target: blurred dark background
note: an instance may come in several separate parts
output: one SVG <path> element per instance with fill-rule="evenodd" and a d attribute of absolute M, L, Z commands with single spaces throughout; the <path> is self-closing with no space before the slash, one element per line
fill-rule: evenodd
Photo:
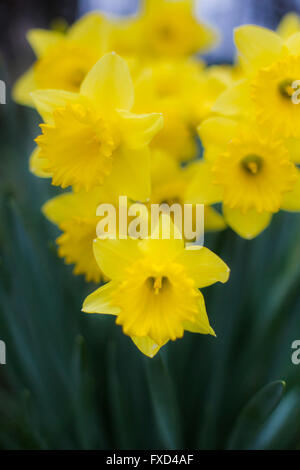
<path fill-rule="evenodd" d="M 29 29 L 37 27 L 40 28 L 49 28 L 50 22 L 57 18 L 65 18 L 70 25 L 77 17 L 79 10 L 77 1 L 71 0 L 48 0 L 44 1 L 32 0 L 0 0 L 0 51 L 5 59 L 13 78 L 14 78 L 27 66 L 32 62 L 33 56 L 29 46 L 26 41 L 25 35 Z"/>

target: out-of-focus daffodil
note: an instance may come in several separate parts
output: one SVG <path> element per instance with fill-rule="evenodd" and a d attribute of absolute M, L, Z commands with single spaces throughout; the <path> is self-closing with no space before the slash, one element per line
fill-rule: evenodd
<path fill-rule="evenodd" d="M 51 175 L 53 184 L 65 188 L 72 185 L 76 191 L 83 190 L 89 191 L 94 187 L 108 183 L 120 194 L 125 194 L 136 200 L 146 200 L 150 194 L 150 158 L 148 146 L 154 136 L 163 126 L 163 116 L 157 113 L 138 115 L 131 112 L 134 100 L 134 90 L 128 67 L 125 61 L 113 53 L 109 53 L 99 60 L 88 74 L 82 84 L 79 93 L 74 93 L 55 90 L 42 90 L 32 93 L 33 99 L 38 110 L 46 123 L 41 126 L 43 134 L 36 139 L 39 148 L 31 159 L 31 169 L 38 174 Z"/>
<path fill-rule="evenodd" d="M 165 203 L 170 206 L 175 203 L 182 205 L 185 203 L 185 196 L 188 186 L 196 171 L 197 165 L 193 163 L 184 167 L 180 166 L 174 159 L 166 153 L 160 150 L 153 151 L 151 162 L 152 190 L 150 202 L 156 204 L 161 204 Z M 205 231 L 217 231 L 224 230 L 226 226 L 224 219 L 214 208 L 205 205 L 204 214 L 204 227 Z"/>
<path fill-rule="evenodd" d="M 196 127 L 205 117 L 209 116 L 212 106 L 217 98 L 227 87 L 231 81 L 228 74 L 222 73 L 217 68 L 211 69 L 205 68 L 203 63 L 191 59 L 187 60 L 178 59 L 176 60 L 164 60 L 148 61 L 137 77 L 135 84 L 136 97 L 134 111 L 139 112 L 162 112 L 164 116 L 164 129 L 152 140 L 151 147 L 165 150 L 177 160 L 186 161 L 195 157 L 197 150 L 195 138 L 196 134 Z"/>
<path fill-rule="evenodd" d="M 198 125 L 200 121 L 209 115 L 212 106 L 218 97 L 232 82 L 228 73 L 220 67 L 206 67 L 201 61 L 193 59 L 187 60 L 174 60 L 170 61 L 162 60 L 157 60 L 147 65 L 151 71 L 151 80 L 158 100 L 172 104 L 173 108 L 177 109 L 185 122 L 194 127 Z"/>
<path fill-rule="evenodd" d="M 223 201 L 223 212 L 226 222 L 241 236 L 248 239 L 254 238 L 268 226 L 274 213 L 278 212 L 281 208 L 289 211 L 300 211 L 300 173 L 282 140 L 278 139 L 275 133 L 266 134 L 255 125 L 254 121 L 249 122 L 221 117 L 215 117 L 205 121 L 199 128 L 200 136 L 205 149 L 204 155 L 205 159 L 199 163 L 197 171 L 187 191 L 187 201 L 193 203 L 213 204 Z"/>
<path fill-rule="evenodd" d="M 39 89 L 55 89 L 64 90 L 72 92 L 78 92 L 85 77 L 92 67 L 108 49 L 109 28 L 109 24 L 105 17 L 98 13 L 90 13 L 82 18 L 64 33 L 56 30 L 50 30 L 36 29 L 30 30 L 27 36 L 29 42 L 36 55 L 37 59 L 33 66 L 18 80 L 14 88 L 13 93 L 14 98 L 18 103 L 28 105 L 33 105 L 32 99 L 30 93 Z"/>
<path fill-rule="evenodd" d="M 167 67 L 169 75 L 169 64 L 173 71 L 176 69 L 176 65 L 163 63 L 155 64 L 151 63 L 147 67 L 142 69 L 135 82 L 135 102 L 133 111 L 138 113 L 161 112 L 164 117 L 164 127 L 154 138 L 151 144 L 152 149 L 162 149 L 181 162 L 196 157 L 197 149 L 193 130 L 183 113 L 183 104 L 181 100 L 180 89 L 182 92 L 182 86 L 171 81 L 167 81 L 165 75 L 159 77 L 158 68 L 166 74 Z M 183 73 L 181 66 L 177 64 L 179 68 L 178 73 Z M 184 69 L 190 68 L 184 64 Z M 194 65 L 192 67 L 194 74 Z"/>
<path fill-rule="evenodd" d="M 96 188 L 90 192 L 66 193 L 49 200 L 43 207 L 43 212 L 48 219 L 59 227 L 63 233 L 57 240 L 59 256 L 65 259 L 66 263 L 75 265 L 74 274 L 84 274 L 87 282 L 92 281 L 98 284 L 103 277 L 94 257 L 92 245 L 96 235 L 96 227 L 101 217 L 96 217 L 97 207 L 102 203 L 111 203 L 116 205 L 118 199 L 114 194 L 110 194 L 109 188 Z"/>
<path fill-rule="evenodd" d="M 94 247 L 94 253 L 100 268 L 111 281 L 90 295 L 85 301 L 83 307 L 83 312 L 116 315 L 116 323 L 122 326 L 124 333 L 130 336 L 138 348 L 149 357 L 153 357 L 161 347 L 171 340 L 175 340 L 182 337 L 185 330 L 197 333 L 216 335 L 209 323 L 202 294 L 198 289 L 220 282 L 225 283 L 229 276 L 229 269 L 224 262 L 209 250 L 203 247 L 197 250 L 185 249 L 183 240 L 174 238 L 166 240 L 162 238 L 162 231 L 157 227 L 159 239 L 146 239 L 141 241 L 132 239 L 122 240 L 95 240 Z"/>
<path fill-rule="evenodd" d="M 239 81 L 223 93 L 217 101 L 214 111 L 227 116 L 239 116 L 246 113 L 255 113 L 258 124 L 265 127 L 267 131 L 271 129 L 276 132 L 278 137 L 293 139 L 300 139 L 300 128 L 296 124 L 300 117 L 300 107 L 292 98 L 297 89 L 294 82 L 300 79 L 300 32 L 292 35 L 285 40 L 274 32 L 261 27 L 248 25 L 237 28 L 235 32 L 235 40 L 239 55 L 239 60 L 243 67 L 246 78 Z"/>
<path fill-rule="evenodd" d="M 138 17 L 125 22 L 121 20 L 115 23 L 115 33 L 113 39 L 112 45 L 119 53 L 132 54 L 139 54 L 143 56 L 162 57 L 182 57 L 191 55 L 201 51 L 209 49 L 216 41 L 217 36 L 213 29 L 198 21 L 195 14 L 195 4 L 194 0 L 144 0 Z"/>

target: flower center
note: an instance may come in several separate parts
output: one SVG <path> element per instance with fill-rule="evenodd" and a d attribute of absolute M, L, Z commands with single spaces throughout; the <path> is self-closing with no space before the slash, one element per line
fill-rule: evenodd
<path fill-rule="evenodd" d="M 257 175 L 261 170 L 263 166 L 263 159 L 259 156 L 255 154 L 250 154 L 243 158 L 244 159 L 240 162 L 243 169 L 250 175 Z"/>
<path fill-rule="evenodd" d="M 280 94 L 281 94 L 283 98 L 290 99 L 295 91 L 295 90 L 292 86 L 292 85 L 294 81 L 293 79 L 286 79 L 282 81 L 281 81 L 278 86 Z"/>
<path fill-rule="evenodd" d="M 182 266 L 173 262 L 164 266 L 160 266 L 160 260 L 154 261 L 155 256 L 153 252 L 151 257 L 146 257 L 138 261 L 127 269 L 126 276 L 113 296 L 112 303 L 121 309 L 116 321 L 118 325 L 122 325 L 124 333 L 130 336 L 149 337 L 158 344 L 164 344 L 167 340 L 182 337 L 184 329 L 183 324 L 187 321 L 194 321 L 198 311 L 198 303 L 199 293 L 195 287 L 194 282 L 187 274 Z"/>
<path fill-rule="evenodd" d="M 279 134 L 285 138 L 293 137 L 298 139 L 300 134 L 300 127 L 294 124 L 299 121 L 299 106 L 295 106 L 298 92 L 297 80 L 300 76 L 300 56 L 296 55 L 288 54 L 285 58 L 274 63 L 270 66 L 261 69 L 252 82 L 252 98 L 255 105 L 255 112 L 257 121 L 259 126 L 267 127 L 273 130 L 274 135 Z"/>
<path fill-rule="evenodd" d="M 170 25 L 165 24 L 167 25 L 162 25 L 159 29 L 159 34 L 162 40 L 169 41 L 167 40 L 172 40 L 173 36 L 174 36 L 174 32 L 170 26 Z"/>
<path fill-rule="evenodd" d="M 160 276 L 154 277 L 150 276 L 146 281 L 151 289 L 154 290 L 155 295 L 157 295 L 167 288 L 169 281 L 167 277 L 165 276 Z"/>
<path fill-rule="evenodd" d="M 223 201 L 224 205 L 232 209 L 237 209 L 245 213 L 250 210 L 254 209 L 258 212 L 267 212 L 274 213 L 279 211 L 282 199 L 282 195 L 292 189 L 295 181 L 295 165 L 290 161 L 288 153 L 282 143 L 269 139 L 269 141 L 263 141 L 256 133 L 249 140 L 245 137 L 233 140 L 230 145 L 228 153 L 220 156 L 213 165 L 212 170 L 214 177 L 214 183 L 222 186 L 223 194 Z"/>

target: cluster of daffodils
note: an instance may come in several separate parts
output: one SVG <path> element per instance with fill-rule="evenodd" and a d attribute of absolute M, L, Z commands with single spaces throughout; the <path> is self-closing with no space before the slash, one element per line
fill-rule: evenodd
<path fill-rule="evenodd" d="M 281 209 L 288 211 L 300 211 L 300 174 L 297 166 L 300 162 L 300 109 L 298 96 L 300 81 L 300 25 L 299 18 L 292 14 L 283 19 L 277 33 L 257 26 L 243 26 L 236 29 L 234 35 L 238 54 L 239 78 L 218 97 L 211 109 L 212 115 L 198 126 L 199 134 L 204 147 L 204 159 L 197 164 L 197 169 L 186 196 L 190 202 L 200 201 L 206 204 L 222 203 L 224 217 L 228 225 L 243 238 L 252 239 L 261 233 L 270 223 L 273 215 Z"/>
<path fill-rule="evenodd" d="M 130 203 L 196 205 L 205 205 L 205 230 L 222 231 L 228 225 L 243 238 L 253 238 L 265 229 L 273 214 L 281 210 L 300 211 L 300 179 L 297 165 L 300 161 L 300 132 L 297 123 L 300 118 L 300 108 L 292 102 L 293 82 L 300 78 L 300 22 L 294 14 L 284 18 L 277 33 L 253 26 L 242 26 L 235 33 L 239 61 L 233 66 L 207 66 L 196 54 L 213 46 L 217 39 L 216 32 L 196 19 L 193 0 L 144 0 L 138 16 L 130 18 L 109 18 L 96 11 L 85 16 L 65 31 L 30 30 L 28 39 L 37 57 L 36 63 L 16 83 L 13 96 L 18 103 L 36 108 L 43 120 L 30 161 L 30 169 L 38 177 L 50 179 L 53 185 L 66 190 L 44 204 L 43 213 L 63 232 L 57 241 L 59 255 L 74 266 L 74 274 L 85 274 L 85 280 L 103 284 L 84 301 L 83 312 L 116 315 L 116 322 L 144 354 L 152 358 L 168 341 L 182 337 L 185 331 L 215 335 L 209 322 L 201 289 L 217 282 L 226 283 L 230 270 L 219 257 L 206 248 L 186 245 L 177 225 L 164 213 L 173 229 L 167 240 L 159 224 L 150 237 L 106 238 L 96 231 L 101 218 L 97 209 L 100 204 L 112 204 L 118 209 L 119 196 L 127 196 Z"/>

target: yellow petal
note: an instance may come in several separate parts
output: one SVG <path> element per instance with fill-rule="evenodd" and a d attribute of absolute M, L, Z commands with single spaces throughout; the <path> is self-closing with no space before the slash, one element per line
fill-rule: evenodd
<path fill-rule="evenodd" d="M 176 258 L 184 249 L 184 243 L 183 236 L 180 229 L 174 224 L 172 219 L 168 213 L 160 213 L 157 221 L 151 218 L 151 236 L 149 239 L 145 239 L 140 242 L 140 250 L 158 260 L 163 258 L 165 262 L 170 262 Z"/>
<path fill-rule="evenodd" d="M 134 150 L 122 146 L 116 153 L 114 157 L 114 162 L 112 171 L 107 180 L 107 184 L 121 195 L 126 195 L 133 200 L 142 202 L 148 200 L 151 192 L 150 161 L 150 150 L 146 147 Z"/>
<path fill-rule="evenodd" d="M 147 2 L 145 2 L 145 9 L 147 12 L 148 13 L 154 13 L 158 11 L 160 11 L 161 5 L 161 0 L 147 0 Z M 187 1 L 186 4 L 190 3 L 190 0 Z"/>
<path fill-rule="evenodd" d="M 44 159 L 39 157 L 41 152 L 40 150 L 37 146 L 36 148 L 33 152 L 30 157 L 29 166 L 31 172 L 36 176 L 43 178 L 51 178 L 53 175 L 47 172 L 43 169 L 46 163 L 48 162 Z"/>
<path fill-rule="evenodd" d="M 300 139 L 298 139 L 290 138 L 285 141 L 285 144 L 290 154 L 290 157 L 293 162 L 297 164 L 300 164 Z"/>
<path fill-rule="evenodd" d="M 128 65 L 124 59 L 114 53 L 110 53 L 103 56 L 95 65 L 88 74 L 84 80 L 81 87 L 81 93 L 89 98 L 94 102 L 101 112 L 111 113 L 118 109 L 129 110 L 132 108 L 134 100 L 134 89 Z"/>
<path fill-rule="evenodd" d="M 184 250 L 177 258 L 178 262 L 184 265 L 187 271 L 188 275 L 194 279 L 196 287 L 201 288 L 211 285 L 217 282 L 225 283 L 228 281 L 230 270 L 226 264 L 216 255 L 211 251 L 204 247 L 191 247 Z"/>
<path fill-rule="evenodd" d="M 85 46 L 89 49 L 94 48 L 99 54 L 99 58 L 106 52 L 108 47 L 109 29 L 109 24 L 105 17 L 99 13 L 95 12 L 92 12 L 85 15 L 78 21 L 74 25 L 69 28 L 67 36 L 68 40 L 75 41 L 81 45 L 81 46 Z"/>
<path fill-rule="evenodd" d="M 222 201 L 222 191 L 219 185 L 213 184 L 213 175 L 211 170 L 211 166 L 209 163 L 202 161 L 197 166 L 196 173 L 194 177 L 188 187 L 185 198 L 185 203 L 196 204 L 201 204 L 210 205 Z"/>
<path fill-rule="evenodd" d="M 166 183 L 166 175 L 169 182 L 183 177 L 183 172 L 181 168 L 171 154 L 168 153 L 160 149 L 154 149 L 151 153 L 151 167 L 152 185 L 152 189 L 157 187 L 158 189 Z M 191 171 L 192 165 L 189 165 L 186 169 L 185 175 L 188 181 L 187 171 Z M 151 197 L 153 198 L 153 193 Z"/>
<path fill-rule="evenodd" d="M 58 43 L 60 40 L 64 39 L 64 34 L 57 31 L 46 30 L 40 29 L 31 29 L 27 34 L 27 39 L 31 46 L 37 57 L 38 58 L 44 56 L 47 50 Z"/>
<path fill-rule="evenodd" d="M 72 198 L 73 194 L 68 192 L 67 194 L 63 194 L 49 200 L 43 205 L 42 210 L 43 214 L 45 215 L 48 220 L 57 225 L 59 225 L 66 220 L 73 216 L 69 214 L 69 207 L 72 202 Z"/>
<path fill-rule="evenodd" d="M 213 336 L 217 336 L 216 335 L 214 331 L 210 325 L 206 310 L 205 303 L 203 295 L 199 292 L 200 297 L 199 298 L 198 306 L 199 310 L 198 314 L 194 322 L 184 322 L 183 326 L 185 330 L 190 332 L 204 334 L 209 334 Z"/>
<path fill-rule="evenodd" d="M 95 258 L 100 268 L 109 279 L 122 279 L 125 269 L 133 263 L 138 258 L 140 254 L 138 246 L 138 240 L 128 238 L 127 240 L 118 240 L 106 239 L 104 240 L 96 239 L 93 246 Z"/>
<path fill-rule="evenodd" d="M 259 213 L 254 210 L 249 211 L 245 214 L 240 211 L 236 209 L 231 209 L 223 205 L 223 211 L 225 219 L 228 224 L 237 234 L 246 239 L 252 239 L 259 235 L 263 231 L 264 231 L 269 224 L 272 218 L 272 214 L 267 212 Z"/>
<path fill-rule="evenodd" d="M 77 208 L 78 197 L 79 193 L 75 194 L 71 193 L 66 193 L 55 197 L 47 201 L 42 207 L 42 211 L 47 218 L 54 224 L 59 225 L 69 219 L 75 216 L 79 216 Z M 87 216 L 87 214 L 83 214 L 83 216 Z M 95 216 L 96 212 L 93 214 Z"/>
<path fill-rule="evenodd" d="M 213 112 L 227 116 L 243 116 L 249 114 L 252 110 L 252 106 L 250 90 L 248 81 L 243 79 L 238 82 L 223 92 L 217 99 L 215 103 L 212 108 Z"/>
<path fill-rule="evenodd" d="M 36 90 L 36 84 L 34 76 L 34 70 L 35 69 L 31 68 L 17 80 L 13 88 L 12 95 L 15 102 L 22 105 L 30 106 L 34 106 L 34 104 L 30 93 Z"/>
<path fill-rule="evenodd" d="M 42 208 L 44 215 L 52 222 L 57 225 L 59 225 L 75 217 L 84 219 L 95 219 L 97 207 L 102 201 L 115 203 L 115 197 L 109 192 L 108 188 L 98 187 L 89 192 L 80 192 L 76 193 L 70 192 L 59 195 L 47 201 Z"/>
<path fill-rule="evenodd" d="M 286 42 L 286 45 L 289 51 L 293 54 L 298 56 L 299 55 L 300 39 L 300 32 L 297 32 L 288 38 Z"/>
<path fill-rule="evenodd" d="M 300 210 L 300 172 L 298 169 L 298 179 L 293 190 L 289 192 L 284 194 L 281 206 L 282 209 L 288 211 L 295 212 L 299 212 Z"/>
<path fill-rule="evenodd" d="M 67 103 L 73 102 L 77 102 L 80 98 L 78 94 L 61 90 L 37 90 L 30 94 L 37 109 L 37 110 L 45 122 L 49 124 L 54 124 L 53 115 L 54 110 L 60 107 L 65 107 Z"/>
<path fill-rule="evenodd" d="M 284 43 L 282 39 L 279 35 L 269 29 L 258 26 L 250 25 L 244 25 L 246 26 L 241 26 L 235 29 L 234 36 L 236 46 L 244 62 L 246 61 L 246 65 L 254 71 L 263 67 L 267 67 L 279 58 Z"/>
<path fill-rule="evenodd" d="M 300 31 L 300 20 L 299 16 L 295 13 L 292 12 L 285 15 L 280 22 L 277 29 L 278 34 L 284 39 L 287 39 L 295 33 Z"/>
<path fill-rule="evenodd" d="M 99 288 L 86 298 L 83 304 L 82 311 L 86 313 L 96 313 L 103 314 L 116 315 L 120 312 L 119 308 L 112 305 L 111 300 L 112 295 L 117 287 L 118 283 L 112 281 Z"/>
<path fill-rule="evenodd" d="M 121 127 L 122 139 L 129 148 L 135 149 L 140 148 L 149 144 L 155 135 L 162 129 L 163 125 L 163 116 L 157 113 L 147 114 L 134 114 L 125 110 L 119 110 L 118 113 L 121 118 L 120 125 Z"/>
<path fill-rule="evenodd" d="M 159 346 L 150 338 L 148 337 L 141 338 L 137 337 L 133 337 L 131 338 L 134 343 L 143 354 L 151 358 L 153 358 L 158 352 L 163 345 Z"/>
<path fill-rule="evenodd" d="M 237 132 L 239 125 L 238 121 L 222 117 L 215 117 L 205 120 L 198 128 L 198 132 L 201 139 L 202 144 L 204 148 L 204 156 L 207 161 L 213 161 L 220 153 L 224 152 L 224 149 L 230 140 L 234 137 Z"/>
<path fill-rule="evenodd" d="M 200 50 L 204 52 L 208 50 L 213 46 L 217 46 L 220 42 L 220 35 L 217 29 L 214 29 L 207 25 L 203 23 L 201 23 L 201 32 L 199 28 L 199 41 L 201 44 Z M 194 0 L 193 1 L 192 10 L 194 7 Z"/>
<path fill-rule="evenodd" d="M 222 215 L 213 208 L 214 207 L 205 206 L 205 216 L 204 220 L 205 226 L 205 231 L 220 231 L 225 229 L 226 228 L 226 224 L 224 219 Z"/>
<path fill-rule="evenodd" d="M 93 281 L 95 283 L 99 283 L 104 277 L 99 269 L 93 254 L 93 240 L 96 235 L 96 228 L 97 220 L 95 216 L 94 218 L 66 217 L 68 218 L 59 225 L 63 233 L 56 241 L 58 246 L 58 253 L 61 258 L 64 258 L 66 265 L 74 264 L 73 274 L 78 275 L 84 274 L 87 282 Z"/>

